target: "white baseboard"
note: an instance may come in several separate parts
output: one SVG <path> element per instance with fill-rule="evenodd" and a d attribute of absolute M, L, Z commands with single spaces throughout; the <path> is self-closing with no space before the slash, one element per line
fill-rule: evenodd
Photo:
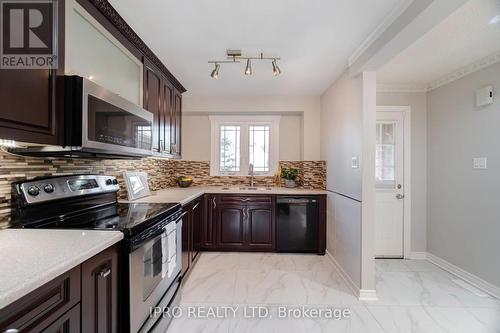
<path fill-rule="evenodd" d="M 491 295 L 495 297 L 500 299 L 500 288 L 471 273 L 466 271 L 459 267 L 441 258 L 430 253 L 427 253 L 427 259 L 432 263 L 449 272 L 453 274 L 474 286 Z"/>
<path fill-rule="evenodd" d="M 376 294 L 376 290 L 360 289 L 347 273 L 346 273 L 342 267 L 328 250 L 326 250 L 326 255 L 330 260 L 339 272 L 342 278 L 346 283 L 349 288 L 360 300 L 367 301 L 374 301 L 378 300 Z"/>
<path fill-rule="evenodd" d="M 410 259 L 419 260 L 423 260 L 427 259 L 427 252 L 411 252 L 409 256 L 406 258 Z"/>

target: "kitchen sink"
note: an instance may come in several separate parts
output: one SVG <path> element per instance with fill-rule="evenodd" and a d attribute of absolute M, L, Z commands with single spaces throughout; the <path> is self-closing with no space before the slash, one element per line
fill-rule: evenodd
<path fill-rule="evenodd" d="M 269 191 L 273 189 L 270 187 L 223 187 L 222 190 L 247 190 L 252 191 L 250 190 L 256 191 L 254 190 L 263 191 Z"/>

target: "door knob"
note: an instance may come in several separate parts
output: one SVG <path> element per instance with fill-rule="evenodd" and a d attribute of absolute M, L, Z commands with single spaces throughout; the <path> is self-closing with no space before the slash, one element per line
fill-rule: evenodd
<path fill-rule="evenodd" d="M 404 195 L 398 193 L 396 196 L 397 200 L 398 198 L 399 200 L 404 198 Z"/>

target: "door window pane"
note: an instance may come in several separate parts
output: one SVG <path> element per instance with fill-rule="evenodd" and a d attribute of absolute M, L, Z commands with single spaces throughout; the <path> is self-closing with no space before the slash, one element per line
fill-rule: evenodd
<path fill-rule="evenodd" d="M 379 122 L 375 125 L 377 126 L 376 131 L 377 136 L 376 141 L 376 183 L 377 187 L 386 188 L 394 188 L 396 177 L 395 171 L 396 165 L 395 141 L 394 139 L 395 135 L 396 123 Z"/>
<path fill-rule="evenodd" d="M 220 127 L 220 172 L 236 172 L 240 171 L 240 126 L 229 126 L 225 125 Z"/>
<path fill-rule="evenodd" d="M 270 151 L 269 144 L 270 126 L 249 126 L 249 160 L 251 164 L 253 164 L 255 172 L 269 172 L 269 163 Z"/>

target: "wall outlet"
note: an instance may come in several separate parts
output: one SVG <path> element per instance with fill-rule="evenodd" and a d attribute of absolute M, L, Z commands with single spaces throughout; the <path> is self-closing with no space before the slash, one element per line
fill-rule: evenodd
<path fill-rule="evenodd" d="M 481 157 L 477 158 L 473 158 L 473 169 L 487 169 L 487 158 L 485 157 Z"/>
<path fill-rule="evenodd" d="M 351 165 L 352 169 L 357 169 L 361 166 L 359 164 L 359 160 L 358 156 L 352 156 Z"/>

